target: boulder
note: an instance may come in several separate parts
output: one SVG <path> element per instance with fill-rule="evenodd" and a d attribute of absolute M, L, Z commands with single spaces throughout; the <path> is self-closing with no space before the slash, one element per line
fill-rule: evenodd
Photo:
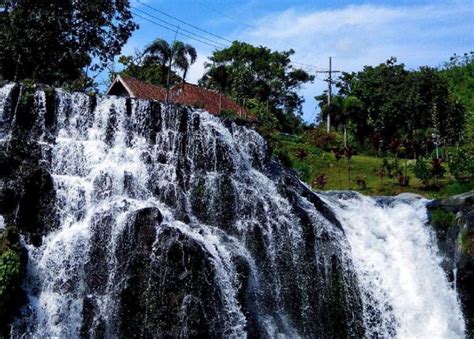
<path fill-rule="evenodd" d="M 430 220 L 435 212 L 443 211 L 446 213 L 456 214 L 453 224 L 446 229 L 442 229 L 434 227 L 437 237 L 440 250 L 444 256 L 443 265 L 448 277 L 456 282 L 456 286 L 462 306 L 466 321 L 468 333 L 474 333 L 474 229 L 474 191 L 470 191 L 465 193 L 434 201 L 428 205 L 428 209 Z"/>

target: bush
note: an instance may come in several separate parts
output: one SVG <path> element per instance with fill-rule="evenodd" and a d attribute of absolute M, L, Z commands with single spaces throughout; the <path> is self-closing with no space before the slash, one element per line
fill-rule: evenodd
<path fill-rule="evenodd" d="M 308 139 L 309 143 L 326 151 L 330 151 L 335 147 L 342 144 L 342 138 L 337 133 L 331 132 L 327 133 L 324 126 L 318 126 L 308 133 Z"/>
<path fill-rule="evenodd" d="M 413 167 L 413 171 L 415 176 L 422 181 L 422 182 L 425 186 L 429 184 L 429 181 L 433 178 L 433 174 L 427 162 L 427 161 L 420 157 L 416 161 L 415 165 Z"/>
<path fill-rule="evenodd" d="M 16 299 L 16 296 L 20 288 L 21 280 L 21 263 L 20 256 L 15 251 L 7 250 L 0 257 L 0 327 L 7 323 L 10 316 L 11 309 L 15 307 L 13 304 Z"/>
<path fill-rule="evenodd" d="M 219 115 L 224 118 L 234 119 L 239 117 L 239 116 L 235 110 L 229 109 L 222 109 Z"/>
<path fill-rule="evenodd" d="M 287 167 L 291 168 L 293 165 L 292 161 L 289 155 L 289 152 L 283 145 L 279 144 L 273 149 L 273 153 L 276 158 L 284 165 Z"/>
<path fill-rule="evenodd" d="M 21 270 L 21 263 L 19 255 L 15 252 L 11 250 L 8 250 L 0 256 L 0 302 L 4 301 L 8 296 L 12 294 L 12 289 L 19 285 L 20 276 Z"/>
<path fill-rule="evenodd" d="M 443 178 L 446 171 L 442 164 L 442 159 L 438 158 L 434 158 L 433 160 L 432 158 L 432 166 L 431 168 L 432 176 L 438 180 L 441 178 Z"/>
<path fill-rule="evenodd" d="M 356 178 L 356 182 L 359 188 L 359 189 L 363 190 L 367 188 L 367 184 L 365 178 L 357 177 Z"/>
<path fill-rule="evenodd" d="M 464 255 L 473 256 L 474 254 L 474 236 L 473 232 L 469 233 L 467 229 L 464 229 L 461 233 L 459 239 L 459 244 L 461 251 Z"/>
<path fill-rule="evenodd" d="M 441 230 L 445 230 L 449 229 L 452 225 L 454 225 L 456 218 L 455 214 L 452 212 L 446 211 L 440 208 L 435 208 L 431 213 L 431 223 L 436 229 Z"/>
<path fill-rule="evenodd" d="M 474 150 L 469 149 L 466 147 L 455 149 L 448 152 L 449 158 L 448 164 L 450 172 L 457 180 L 459 180 L 471 177 L 474 175 Z"/>
<path fill-rule="evenodd" d="M 295 152 L 295 156 L 300 160 L 301 160 L 305 159 L 308 155 L 307 151 L 304 148 L 300 147 L 298 148 L 297 148 Z"/>
<path fill-rule="evenodd" d="M 391 161 L 386 158 L 383 158 L 379 173 L 384 173 L 384 176 L 388 176 L 391 179 L 398 176 L 399 173 L 401 173 L 399 163 L 397 158 L 396 160 L 396 158 Z"/>
<path fill-rule="evenodd" d="M 12 317 L 18 310 L 21 305 L 20 297 L 21 289 L 21 283 L 26 263 L 26 259 L 24 256 L 24 249 L 20 242 L 20 237 L 16 228 L 10 226 L 5 228 L 1 235 L 0 242 L 0 330 L 0 337 L 6 333 L 8 324 Z"/>
<path fill-rule="evenodd" d="M 323 173 L 323 174 L 318 175 L 313 182 L 313 184 L 312 186 L 317 188 L 323 190 L 328 181 L 328 180 L 327 176 Z"/>

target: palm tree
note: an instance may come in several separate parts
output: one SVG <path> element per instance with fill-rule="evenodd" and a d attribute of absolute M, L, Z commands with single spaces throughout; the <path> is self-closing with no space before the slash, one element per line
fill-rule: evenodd
<path fill-rule="evenodd" d="M 357 97 L 353 96 L 347 96 L 343 101 L 343 117 L 344 139 L 344 147 L 347 147 L 347 126 L 350 120 L 354 120 L 361 114 L 363 107 L 363 103 Z"/>
<path fill-rule="evenodd" d="M 169 85 L 170 72 L 172 67 L 183 71 L 182 81 L 184 82 L 190 66 L 196 61 L 197 57 L 196 49 L 192 46 L 179 41 L 175 41 L 170 45 L 165 39 L 155 39 L 145 50 L 148 61 L 159 63 L 166 68 L 168 72 L 167 77 L 167 101 L 169 94 Z"/>

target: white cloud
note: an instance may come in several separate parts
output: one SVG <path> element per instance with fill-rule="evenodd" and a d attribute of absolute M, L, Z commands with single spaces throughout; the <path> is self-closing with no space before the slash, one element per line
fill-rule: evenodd
<path fill-rule="evenodd" d="M 190 67 L 186 80 L 187 82 L 197 84 L 198 80 L 202 77 L 205 71 L 204 64 L 204 63 L 209 60 L 206 59 L 213 53 L 202 51 L 198 56 L 195 63 Z"/>
<path fill-rule="evenodd" d="M 423 65 L 437 66 L 454 53 L 463 53 L 473 48 L 474 44 L 473 26 L 474 8 L 470 0 L 463 2 L 448 2 L 426 5 L 394 6 L 365 5 L 353 6 L 330 10 L 312 11 L 292 9 L 270 14 L 256 21 L 252 28 L 245 31 L 241 38 L 255 44 L 263 44 L 274 49 L 285 50 L 293 48 L 296 52 L 293 60 L 322 67 L 327 67 L 327 56 L 334 56 L 334 68 L 346 71 L 353 71 L 361 69 L 363 65 L 373 65 L 383 62 L 391 56 L 395 56 L 402 62 L 413 68 Z M 313 113 L 315 103 L 313 96 L 322 92 L 325 88 L 325 83 L 316 80 L 314 84 L 306 86 L 303 92 L 306 98 L 305 111 L 305 119 L 309 119 Z"/>

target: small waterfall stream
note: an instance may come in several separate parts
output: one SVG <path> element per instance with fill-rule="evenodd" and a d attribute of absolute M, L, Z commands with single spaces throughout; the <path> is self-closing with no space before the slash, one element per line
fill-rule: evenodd
<path fill-rule="evenodd" d="M 7 159 L 20 159 L 32 172 L 21 171 L 25 184 L 40 182 L 42 193 L 28 197 L 28 185 L 12 209 L 2 208 L 3 223 L 18 225 L 28 252 L 27 276 L 24 285 L 29 299 L 12 326 L 12 337 L 197 337 L 201 336 L 222 337 L 463 337 L 464 326 L 459 304 L 440 267 L 435 244 L 427 228 L 424 201 L 376 200 L 356 195 L 318 195 L 299 181 L 294 174 L 272 160 L 264 139 L 251 128 L 217 118 L 203 111 L 164 105 L 158 102 L 111 97 L 95 97 L 58 90 L 48 94 L 38 89 L 27 106 L 16 85 L 5 85 L 0 92 L 0 145 Z M 35 219 L 25 219 L 27 204 L 33 202 L 41 206 Z M 17 169 L 2 179 L 8 184 L 18 181 Z"/>
<path fill-rule="evenodd" d="M 397 337 L 462 338 L 465 330 L 464 320 L 454 288 L 449 284 L 441 267 L 441 259 L 437 252 L 434 232 L 427 225 L 426 201 L 419 199 L 387 198 L 369 198 L 358 194 L 336 193 L 325 199 L 331 206 L 342 224 L 351 249 L 351 255 L 362 291 L 364 310 L 364 322 L 367 336 Z"/>

